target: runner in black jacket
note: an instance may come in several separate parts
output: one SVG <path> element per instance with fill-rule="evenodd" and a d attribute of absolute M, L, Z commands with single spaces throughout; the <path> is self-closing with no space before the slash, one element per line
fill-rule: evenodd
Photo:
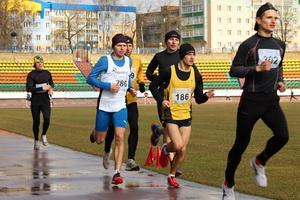
<path fill-rule="evenodd" d="M 48 70 L 43 70 L 44 63 L 43 65 L 43 58 L 40 56 L 34 56 L 34 66 L 35 70 L 33 70 L 29 73 L 27 77 L 26 88 L 27 92 L 32 92 L 31 103 L 31 109 L 33 121 L 33 130 L 35 142 L 34 147 L 35 150 L 39 150 L 39 142 L 38 144 L 39 136 L 40 112 L 42 111 L 44 120 L 43 124 L 42 141 L 44 146 L 48 145 L 46 135 L 48 128 L 50 124 L 50 115 L 51 111 L 50 102 L 50 98 L 53 94 L 54 85 L 51 74 Z"/>
<path fill-rule="evenodd" d="M 277 11 L 270 3 L 266 3 L 259 8 L 256 15 L 256 22 L 255 29 L 257 33 L 245 41 L 241 44 L 231 66 L 230 74 L 232 77 L 245 78 L 245 82 L 243 86 L 243 91 L 238 109 L 237 118 L 236 139 L 234 144 L 228 155 L 227 167 L 225 174 L 225 181 L 222 186 L 223 188 L 223 200 L 235 200 L 233 187 L 235 183 L 234 178 L 235 172 L 241 160 L 242 155 L 249 144 L 252 130 L 256 122 L 260 119 L 272 130 L 273 136 L 268 141 L 265 148 L 261 153 L 250 160 L 250 164 L 255 172 L 255 183 L 262 187 L 267 187 L 267 179 L 265 175 L 265 166 L 268 159 L 280 150 L 288 142 L 288 132 L 287 123 L 283 112 L 279 104 L 279 98 L 276 91 L 284 92 L 286 88 L 283 82 L 282 71 L 282 61 L 284 57 L 285 49 L 285 43 L 277 39 L 272 37 L 272 32 L 275 27 L 277 16 Z"/>

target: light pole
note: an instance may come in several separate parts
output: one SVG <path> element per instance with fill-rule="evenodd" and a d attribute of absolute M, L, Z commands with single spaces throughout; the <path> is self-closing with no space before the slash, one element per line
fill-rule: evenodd
<path fill-rule="evenodd" d="M 15 44 L 15 38 L 17 35 L 17 33 L 16 32 L 12 32 L 11 34 L 12 40 L 12 48 L 11 49 L 13 54 L 13 51 L 14 53 L 13 48 Z"/>
<path fill-rule="evenodd" d="M 144 52 L 144 44 L 143 31 L 143 22 L 141 22 L 141 38 L 142 42 L 143 54 Z"/>

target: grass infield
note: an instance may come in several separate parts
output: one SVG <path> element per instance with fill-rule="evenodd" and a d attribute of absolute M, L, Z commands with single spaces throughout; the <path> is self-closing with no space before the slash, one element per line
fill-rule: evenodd
<path fill-rule="evenodd" d="M 192 133 L 185 160 L 183 164 L 180 168 L 183 172 L 182 179 L 209 185 L 219 187 L 224 179 L 224 172 L 226 164 L 227 155 L 235 139 L 235 132 L 237 104 L 204 104 L 200 105 L 193 105 L 193 110 Z M 254 128 L 251 141 L 236 172 L 236 183 L 235 190 L 243 193 L 256 195 L 281 200 L 300 200 L 300 195 L 299 191 L 300 183 L 300 163 L 299 158 L 300 147 L 299 143 L 300 139 L 299 129 L 300 119 L 300 103 L 281 103 L 282 107 L 286 115 L 289 127 L 290 139 L 288 143 L 284 148 L 268 161 L 266 169 L 266 173 L 269 185 L 266 189 L 256 186 L 253 180 L 254 174 L 249 165 L 249 160 L 263 150 L 267 140 L 271 137 L 272 133 L 260 119 Z M 52 107 L 51 124 L 47 134 L 48 142 L 70 148 L 75 150 L 99 156 L 103 155 L 104 145 L 91 144 L 89 141 L 89 135 L 94 126 L 95 120 L 95 106 L 91 107 Z M 17 133 L 31 137 L 34 137 L 31 130 L 32 124 L 30 109 L 26 108 L 0 108 L 0 129 Z M 158 121 L 155 105 L 143 106 L 139 106 L 139 141 L 135 161 L 141 165 L 145 163 L 150 147 L 149 139 L 150 135 L 150 124 Z M 152 166 L 143 167 L 167 175 L 169 168 L 159 168 Z M 127 149 L 123 161 L 127 162 Z M 128 135 L 128 127 L 125 135 Z M 98 167 L 102 167 L 101 163 Z"/>

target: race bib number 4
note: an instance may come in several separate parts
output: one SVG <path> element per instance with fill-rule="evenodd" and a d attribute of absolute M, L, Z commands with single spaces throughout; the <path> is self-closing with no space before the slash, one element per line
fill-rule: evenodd
<path fill-rule="evenodd" d="M 277 68 L 279 65 L 282 59 L 280 54 L 280 50 L 272 49 L 259 49 L 258 52 L 258 58 L 259 56 L 258 65 L 260 65 L 263 61 L 267 61 L 267 60 L 271 62 L 271 68 Z"/>
<path fill-rule="evenodd" d="M 189 88 L 173 88 L 172 93 L 172 102 L 175 103 L 183 104 L 184 103 L 188 103 L 190 101 L 191 95 L 191 89 Z"/>

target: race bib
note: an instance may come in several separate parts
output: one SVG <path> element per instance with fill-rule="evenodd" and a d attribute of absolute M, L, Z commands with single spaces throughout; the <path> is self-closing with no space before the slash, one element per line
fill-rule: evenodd
<path fill-rule="evenodd" d="M 277 68 L 279 65 L 282 59 L 280 54 L 280 50 L 272 49 L 259 49 L 258 52 L 258 56 L 259 60 L 258 61 L 258 65 L 261 65 L 262 62 L 267 60 L 271 62 L 271 68 Z"/>
<path fill-rule="evenodd" d="M 130 75 L 131 81 L 137 80 L 136 79 L 136 68 L 131 68 L 131 72 Z"/>
<path fill-rule="evenodd" d="M 172 93 L 172 102 L 175 103 L 183 104 L 184 103 L 188 103 L 190 101 L 191 95 L 191 89 L 189 88 L 173 88 Z"/>
<path fill-rule="evenodd" d="M 36 88 L 41 88 L 47 85 L 47 83 L 43 83 L 39 84 L 36 84 Z M 38 91 L 35 93 L 43 93 L 48 92 L 43 90 L 42 91 Z"/>

